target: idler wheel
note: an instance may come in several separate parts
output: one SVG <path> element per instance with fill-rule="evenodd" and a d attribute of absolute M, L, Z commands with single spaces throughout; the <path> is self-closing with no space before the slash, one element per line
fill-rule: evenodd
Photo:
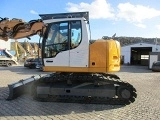
<path fill-rule="evenodd" d="M 125 87 L 118 87 L 117 91 L 117 95 L 119 98 L 128 99 L 131 97 L 131 90 L 129 88 Z"/>

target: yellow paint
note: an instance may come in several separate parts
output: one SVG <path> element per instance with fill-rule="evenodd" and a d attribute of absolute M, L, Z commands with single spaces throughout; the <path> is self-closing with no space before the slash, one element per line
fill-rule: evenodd
<path fill-rule="evenodd" d="M 108 57 L 107 64 L 107 71 L 111 72 L 114 71 L 112 72 L 117 71 L 121 70 L 120 69 L 120 43 L 118 41 L 112 40 L 110 41 L 108 41 L 107 44 L 108 48 L 107 46 L 107 59 Z"/>
<path fill-rule="evenodd" d="M 90 46 L 90 50 L 89 67 L 92 68 L 102 68 L 106 70 L 103 72 L 112 72 L 119 71 L 120 69 L 120 45 L 118 41 L 112 40 L 98 40 L 96 41 L 92 44 Z M 95 64 L 95 65 L 93 64 L 94 62 Z"/>
<path fill-rule="evenodd" d="M 90 47 L 89 51 L 90 49 L 89 54 L 90 54 L 89 57 L 89 67 L 94 68 L 95 68 L 102 67 L 100 68 L 106 67 L 106 63 L 107 59 L 106 60 L 107 51 L 106 53 L 107 48 L 106 44 L 107 45 L 105 40 L 98 40 L 96 41 L 90 45 Z"/>
<path fill-rule="evenodd" d="M 103 68 L 98 68 L 94 69 L 96 68 L 81 67 L 66 67 L 52 66 L 44 66 L 43 69 L 44 71 L 53 72 L 105 72 L 105 69 Z"/>

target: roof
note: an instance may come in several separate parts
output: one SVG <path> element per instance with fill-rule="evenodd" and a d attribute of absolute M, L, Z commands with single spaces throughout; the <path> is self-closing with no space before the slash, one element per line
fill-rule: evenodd
<path fill-rule="evenodd" d="M 42 14 L 38 15 L 42 18 L 42 20 L 54 19 L 67 18 L 80 18 L 84 17 L 88 22 L 89 20 L 89 12 L 73 12 L 69 13 L 64 13 L 50 14 Z"/>

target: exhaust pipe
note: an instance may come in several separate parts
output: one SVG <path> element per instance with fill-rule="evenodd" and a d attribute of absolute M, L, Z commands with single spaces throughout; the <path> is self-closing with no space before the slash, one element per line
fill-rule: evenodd
<path fill-rule="evenodd" d="M 7 99 L 8 100 L 12 100 L 26 93 L 32 94 L 30 93 L 32 93 L 32 89 L 33 85 L 42 77 L 39 75 L 35 76 L 33 76 L 29 78 L 25 79 L 23 79 L 15 83 L 10 84 L 8 85 L 9 89 L 9 95 Z"/>

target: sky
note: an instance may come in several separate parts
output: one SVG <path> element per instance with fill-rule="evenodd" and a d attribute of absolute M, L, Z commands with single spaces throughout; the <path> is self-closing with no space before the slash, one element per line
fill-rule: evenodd
<path fill-rule="evenodd" d="M 28 21 L 36 19 L 40 19 L 39 14 L 65 13 L 68 12 L 78 12 L 89 11 L 90 24 L 91 30 L 91 39 L 99 39 L 103 37 L 103 36 L 107 36 L 111 37 L 112 35 L 116 33 L 116 36 L 121 37 L 119 36 L 133 37 L 156 38 L 160 38 L 160 0 L 22 0 L 1 0 L 0 3 L 1 4 L 0 11 L 0 17 L 6 17 L 11 19 L 14 18 L 19 18 Z M 35 36 L 31 38 L 33 42 L 38 42 L 39 37 Z M 21 39 L 22 42 L 25 39 Z"/>

